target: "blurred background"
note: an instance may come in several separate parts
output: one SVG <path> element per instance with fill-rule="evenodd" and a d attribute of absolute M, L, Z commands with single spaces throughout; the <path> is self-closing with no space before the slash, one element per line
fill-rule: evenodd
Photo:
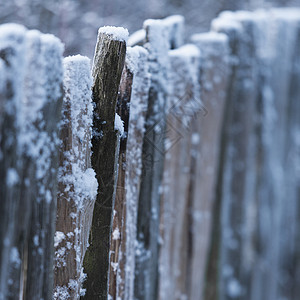
<path fill-rule="evenodd" d="M 0 23 L 4 23 L 11 22 L 23 24 L 30 29 L 38 29 L 45 33 L 52 33 L 59 37 L 66 45 L 65 56 L 79 54 L 85 55 L 91 58 L 93 55 L 98 28 L 105 25 L 121 26 L 128 28 L 130 34 L 141 28 L 145 19 L 150 18 L 161 18 L 173 14 L 182 14 L 186 19 L 186 39 L 193 33 L 206 31 L 209 29 L 211 20 L 224 10 L 253 9 L 260 7 L 267 8 L 273 6 L 300 6 L 300 0 L 271 0 L 267 1 L 261 0 L 149 0 L 145 1 L 139 0 L 131 0 L 127 1 L 121 0 L 0 0 Z"/>

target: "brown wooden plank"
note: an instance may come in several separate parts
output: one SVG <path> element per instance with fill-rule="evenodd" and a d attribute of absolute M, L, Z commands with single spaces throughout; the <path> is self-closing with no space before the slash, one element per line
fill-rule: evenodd
<path fill-rule="evenodd" d="M 60 132 L 61 145 L 60 152 L 60 171 L 58 185 L 57 211 L 55 244 L 56 248 L 55 257 L 54 299 L 60 299 L 64 297 L 68 297 L 79 300 L 82 276 L 81 277 L 83 259 L 87 246 L 92 216 L 97 190 L 97 182 L 95 178 L 95 173 L 91 168 L 91 152 L 92 114 L 93 110 L 91 96 L 91 85 L 90 62 L 88 58 L 79 56 L 64 58 L 64 88 L 63 115 L 62 126 Z"/>
<path fill-rule="evenodd" d="M 158 242 L 159 234 L 160 196 L 159 188 L 161 184 L 163 168 L 164 146 L 165 122 L 165 117 L 167 90 L 168 59 L 167 52 L 169 48 L 168 35 L 168 31 L 162 20 L 145 20 L 144 27 L 146 31 L 146 42 L 144 46 L 149 52 L 149 71 L 151 74 L 151 81 L 149 94 L 145 133 L 143 144 L 143 161 L 142 180 L 140 190 L 138 210 L 137 233 L 137 244 L 135 290 L 134 298 L 142 299 L 157 299 L 158 267 L 158 254 L 159 246 Z"/>
<path fill-rule="evenodd" d="M 62 55 L 63 47 L 60 41 L 52 35 L 41 35 L 40 40 L 41 44 L 40 53 L 42 77 L 43 98 L 39 98 L 43 102 L 36 104 L 39 108 L 37 118 L 34 124 L 30 150 L 33 167 L 30 179 L 32 209 L 30 223 L 30 232 L 28 242 L 27 259 L 26 290 L 23 297 L 32 299 L 51 298 L 53 291 L 53 265 L 54 247 L 53 242 L 55 229 L 56 211 L 57 180 L 58 162 L 58 126 L 61 116 L 62 90 Z"/>
<path fill-rule="evenodd" d="M 219 167 L 220 145 L 226 96 L 227 84 L 229 72 L 229 52 L 227 35 L 210 32 L 208 33 L 192 35 L 191 41 L 198 47 L 201 53 L 200 79 L 201 97 L 203 105 L 203 109 L 193 124 L 194 137 L 194 150 L 193 163 L 194 167 L 192 199 L 192 210 L 193 220 L 191 229 L 193 237 L 191 256 L 191 263 L 192 269 L 189 293 L 189 299 L 204 299 L 205 276 L 211 241 L 213 240 L 212 228 L 215 206 L 215 193 L 218 176 Z"/>
<path fill-rule="evenodd" d="M 84 261 L 84 267 L 87 277 L 85 284 L 86 292 L 85 299 L 107 299 L 108 293 L 108 278 L 110 247 L 110 240 L 117 173 L 118 143 L 119 138 L 115 130 L 115 118 L 117 95 L 125 59 L 126 49 L 126 43 L 123 38 L 118 40 L 114 34 L 104 27 L 99 30 L 92 71 L 93 79 L 92 92 L 93 90 L 93 100 L 95 104 L 92 145 L 92 166 L 95 170 L 98 183 L 98 193 L 94 210 L 91 232 L 89 242 L 90 246 L 87 250 Z"/>
<path fill-rule="evenodd" d="M 160 225 L 162 237 L 162 241 L 160 253 L 159 299 L 178 299 L 187 297 L 189 286 L 190 266 L 189 262 L 190 252 L 191 201 L 190 196 L 190 183 L 192 174 L 191 170 L 192 160 L 192 135 L 191 126 L 194 119 L 200 111 L 202 104 L 199 95 L 199 86 L 198 77 L 200 57 L 200 53 L 196 46 L 192 45 L 186 45 L 177 49 L 169 51 L 170 65 L 171 65 L 169 79 L 170 92 L 168 100 L 168 110 L 167 115 L 164 170 L 161 221 Z"/>

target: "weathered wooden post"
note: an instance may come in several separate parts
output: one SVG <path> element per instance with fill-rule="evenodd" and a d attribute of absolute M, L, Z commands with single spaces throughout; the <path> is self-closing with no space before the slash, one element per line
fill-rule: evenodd
<path fill-rule="evenodd" d="M 138 215 L 137 236 L 136 274 L 135 285 L 135 297 L 142 299 L 156 299 L 158 294 L 158 271 L 160 231 L 159 224 L 160 220 L 161 192 L 165 146 L 166 116 L 168 88 L 168 69 L 169 65 L 168 52 L 169 49 L 179 47 L 183 42 L 184 18 L 181 16 L 172 16 L 162 20 L 147 20 L 144 22 L 145 38 L 144 46 L 149 52 L 149 71 L 151 75 L 151 82 L 149 95 L 145 134 L 143 145 L 143 177 L 140 190 Z"/>
<path fill-rule="evenodd" d="M 23 168 L 19 140 L 20 136 L 22 103 L 22 88 L 24 81 L 25 57 L 25 41 L 26 29 L 21 26 L 13 24 L 0 25 L 0 70 L 1 74 L 0 95 L 0 199 L 1 203 L 0 214 L 0 299 L 14 299 L 18 293 L 20 285 L 21 254 L 20 250 L 22 242 L 22 233 L 24 224 L 23 221 L 29 213 L 26 204 L 21 201 Z M 24 219 L 17 220 L 21 209 L 24 213 Z"/>
<path fill-rule="evenodd" d="M 126 196 L 125 183 L 126 177 L 127 155 L 127 144 L 128 130 L 130 114 L 131 96 L 134 71 L 130 66 L 129 57 L 131 53 L 127 51 L 126 56 L 125 63 L 120 83 L 117 104 L 117 117 L 121 123 L 122 128 L 120 134 L 121 134 L 120 147 L 118 161 L 118 177 L 116 183 L 116 197 L 115 201 L 113 219 L 111 240 L 110 243 L 110 252 L 111 252 L 109 264 L 110 271 L 109 272 L 109 296 L 112 299 L 117 299 L 119 286 L 124 279 L 123 268 L 120 264 L 123 254 L 121 247 L 121 243 L 124 241 L 125 237 L 122 230 L 126 227 L 126 215 L 125 211 L 126 207 Z"/>
<path fill-rule="evenodd" d="M 162 178 L 164 150 L 165 120 L 167 89 L 168 56 L 169 42 L 167 29 L 164 25 L 162 20 L 146 20 L 143 27 L 146 31 L 146 43 L 144 46 L 149 52 L 149 71 L 151 75 L 151 80 L 148 103 L 148 109 L 146 117 L 146 125 L 143 146 L 142 161 L 143 165 L 142 172 L 142 180 L 140 190 L 138 209 L 136 266 L 135 287 L 134 297 L 140 299 L 157 299 L 158 259 L 158 249 L 160 205 L 160 187 Z"/>
<path fill-rule="evenodd" d="M 109 281 L 110 295 L 113 299 L 133 299 L 135 267 L 135 252 L 137 209 L 138 199 L 142 170 L 142 144 L 144 132 L 144 124 L 147 106 L 149 83 L 148 64 L 147 60 L 148 54 L 144 48 L 140 47 L 136 47 L 132 48 L 128 47 L 127 50 L 125 66 L 121 80 L 117 111 L 124 123 L 124 132 L 121 139 L 119 161 L 119 167 L 115 209 L 112 238 L 111 242 L 110 283 Z"/>
<path fill-rule="evenodd" d="M 214 237 L 212 230 L 212 221 L 219 222 L 219 218 L 214 219 L 214 212 L 218 210 L 215 201 L 216 194 L 215 193 L 219 169 L 220 144 L 226 96 L 227 85 L 229 72 L 229 58 L 228 39 L 226 35 L 221 33 L 209 32 L 210 33 L 196 34 L 191 37 L 192 42 L 198 47 L 201 53 L 200 78 L 201 98 L 203 106 L 202 110 L 193 124 L 193 131 L 192 140 L 194 141 L 193 152 L 193 163 L 194 173 L 192 177 L 191 201 L 192 221 L 191 227 L 192 237 L 192 246 L 190 258 L 191 270 L 189 297 L 191 299 L 205 299 L 203 294 L 206 280 L 206 270 L 212 271 L 212 269 L 207 267 L 208 256 L 213 253 L 210 246 Z M 211 289 L 215 288 L 214 284 Z"/>
<path fill-rule="evenodd" d="M 40 34 L 40 49 L 38 55 L 36 69 L 34 70 L 41 71 L 36 78 L 34 91 L 42 94 L 35 97 L 36 103 L 30 103 L 29 108 L 35 107 L 36 111 L 35 118 L 26 132 L 29 139 L 27 142 L 28 154 L 31 160 L 32 167 L 28 183 L 30 186 L 32 207 L 30 221 L 30 232 L 28 238 L 28 246 L 26 262 L 26 289 L 24 286 L 24 297 L 31 299 L 48 299 L 52 298 L 53 288 L 53 265 L 54 247 L 53 242 L 55 230 L 56 210 L 57 181 L 58 161 L 58 146 L 59 148 L 58 136 L 59 122 L 61 118 L 62 88 L 62 79 L 63 75 L 62 64 L 62 57 L 63 47 L 60 41 L 52 35 L 46 35 Z M 29 96 L 33 91 L 29 91 L 27 101 L 31 101 Z M 33 73 L 27 74 L 33 76 Z"/>
<path fill-rule="evenodd" d="M 81 292 L 83 259 L 88 243 L 89 234 L 97 192 L 97 183 L 94 170 L 91 167 L 91 144 L 93 113 L 93 109 L 91 95 L 91 85 L 92 81 L 90 71 L 90 62 L 88 58 L 77 55 L 77 56 L 68 57 L 64 59 L 64 86 L 63 117 L 60 132 L 60 169 L 58 183 L 57 216 L 56 223 L 56 233 L 54 241 L 55 249 L 55 262 L 54 299 L 62 299 L 66 298 L 75 299 L 79 299 Z"/>
<path fill-rule="evenodd" d="M 250 12 L 225 13 L 218 19 L 213 22 L 213 28 L 228 35 L 231 52 L 232 71 L 229 86 L 225 124 L 224 141 L 222 145 L 221 168 L 218 199 L 221 201 L 222 233 L 220 248 L 221 255 L 220 274 L 220 299 L 227 299 L 249 297 L 253 299 L 272 299 L 293 297 L 296 282 L 291 278 L 297 276 L 289 257 L 295 259 L 299 253 L 294 246 L 297 236 L 293 228 L 299 224 L 297 209 L 296 190 L 295 169 L 288 157 L 295 152 L 295 138 L 290 135 L 290 126 L 297 130 L 299 124 L 296 120 L 299 109 L 295 101 L 299 91 L 294 85 L 299 76 L 292 62 L 298 53 L 297 44 L 299 37 L 299 11 L 274 10 L 270 12 Z M 284 204 L 289 193 L 289 205 Z M 287 282 L 294 287 L 286 289 Z M 280 284 L 285 279 L 285 285 Z M 288 192 L 284 188 L 288 186 Z"/>
<path fill-rule="evenodd" d="M 219 245 L 220 252 L 215 252 L 215 258 L 211 255 L 208 267 L 212 266 L 220 257 L 220 266 L 208 274 L 206 296 L 210 299 L 217 299 L 217 290 L 221 299 L 230 299 L 230 297 L 241 297 L 247 281 L 247 272 L 243 267 L 243 256 L 242 249 L 244 236 L 243 231 L 245 211 L 251 191 L 251 179 L 254 164 L 253 137 L 255 109 L 255 103 L 257 95 L 257 88 L 256 83 L 257 77 L 255 43 L 254 38 L 254 29 L 251 22 L 245 30 L 240 22 L 221 17 L 212 22 L 212 28 L 217 31 L 227 33 L 229 41 L 231 66 L 225 113 L 223 138 L 220 161 L 221 165 L 218 185 L 217 208 L 221 208 L 220 215 L 221 223 L 214 226 L 221 226 L 221 241 Z M 220 286 L 216 291 L 214 287 L 216 278 L 220 278 Z"/>
<path fill-rule="evenodd" d="M 170 92 L 168 96 L 168 103 L 166 129 L 165 156 L 162 194 L 161 213 L 161 223 L 160 225 L 162 242 L 160 250 L 159 271 L 159 299 L 179 299 L 188 296 L 190 277 L 192 268 L 190 264 L 190 255 L 192 239 L 190 229 L 192 223 L 191 214 L 191 203 L 192 155 L 193 135 L 198 134 L 199 128 L 194 132 L 192 126 L 194 119 L 200 116 L 203 106 L 200 99 L 198 74 L 199 75 L 200 52 L 196 46 L 189 44 L 174 50 L 169 51 L 170 68 L 169 79 Z"/>
<path fill-rule="evenodd" d="M 259 108 L 258 113 L 257 147 L 258 157 L 257 179 L 255 188 L 257 209 L 255 230 L 256 244 L 252 245 L 255 258 L 251 265 L 251 284 L 249 290 L 249 294 L 258 299 L 296 299 L 299 291 L 299 241 L 299 232 L 295 229 L 299 227 L 299 177 L 296 165 L 299 165 L 299 138 L 298 140 L 300 114 L 299 99 L 299 70 L 298 64 L 299 58 L 299 41 L 300 13 L 299 9 L 275 9 L 264 14 L 261 21 L 254 13 L 252 18 L 258 28 L 257 45 L 257 54 L 259 59 L 261 88 L 257 104 Z"/>
<path fill-rule="evenodd" d="M 124 64 L 126 51 L 126 41 L 128 34 L 127 30 L 122 28 L 108 27 L 103 27 L 99 29 L 92 71 L 93 78 L 92 91 L 92 95 L 95 106 L 94 111 L 94 116 L 92 146 L 92 166 L 95 170 L 98 183 L 98 193 L 94 209 L 91 231 L 89 242 L 90 246 L 87 250 L 84 262 L 84 269 L 87 274 L 87 278 L 84 285 L 86 289 L 85 299 L 107 299 L 108 295 L 108 278 L 110 254 L 110 241 L 117 174 L 118 148 L 119 134 L 115 130 L 115 121 L 116 105 L 119 85 Z"/>

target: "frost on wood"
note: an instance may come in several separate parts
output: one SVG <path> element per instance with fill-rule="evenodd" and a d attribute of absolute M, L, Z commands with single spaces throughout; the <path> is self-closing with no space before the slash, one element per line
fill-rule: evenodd
<path fill-rule="evenodd" d="M 4 221 L 10 215 L 9 227 L 1 226 L 10 237 L 1 239 L 6 244 L 1 248 L 1 261 L 6 250 L 12 248 L 11 262 L 7 257 L 5 263 L 1 264 L 1 292 L 4 297 L 18 298 L 20 293 L 29 298 L 33 298 L 33 290 L 35 297 L 51 298 L 52 292 L 53 275 L 52 270 L 53 246 L 51 247 L 54 235 L 57 162 L 57 133 L 60 116 L 62 70 L 61 66 L 62 46 L 58 39 L 48 35 L 43 35 L 36 31 L 27 31 L 22 26 L 10 24 L 1 26 L 0 30 L 1 48 L 1 67 L 5 72 L 5 85 L 1 86 L 1 114 L 5 113 L 1 120 L 1 164 L 5 159 L 5 165 L 0 167 L 1 172 L 7 172 L 6 179 L 7 188 L 15 190 L 8 193 L 6 188 L 1 189 L 4 210 L 0 210 L 6 217 L 0 219 Z M 9 203 L 15 208 L 5 207 L 5 199 L 12 196 L 14 200 Z M 20 262 L 26 252 L 28 265 L 25 269 Z M 9 126 L 3 135 L 4 126 Z M 8 291 L 2 284 L 8 284 Z M 13 160 L 14 165 L 10 165 Z"/>
<path fill-rule="evenodd" d="M 94 104 L 93 130 L 92 143 L 92 166 L 95 170 L 98 183 L 98 192 L 93 214 L 92 226 L 89 241 L 90 246 L 87 250 L 84 260 L 84 267 L 87 278 L 84 284 L 86 291 L 85 299 L 95 299 L 95 297 L 102 299 L 107 299 L 108 295 L 108 287 L 110 252 L 110 240 L 112 224 L 113 211 L 114 207 L 118 169 L 117 163 L 118 159 L 120 135 L 115 129 L 115 118 L 118 89 L 124 64 L 126 51 L 126 44 L 124 39 L 115 39 L 110 29 L 100 29 L 98 33 L 98 38 L 95 53 L 92 71 L 93 78 L 92 89 L 92 96 Z"/>
<path fill-rule="evenodd" d="M 127 238 L 123 233 L 119 235 L 118 239 L 116 233 L 120 232 L 125 226 L 126 212 L 125 214 L 126 198 L 126 194 L 124 193 L 125 185 L 125 174 L 127 162 L 127 141 L 130 112 L 130 106 L 132 86 L 133 76 L 133 70 L 132 61 L 130 66 L 128 65 L 130 53 L 130 48 L 127 48 L 126 55 L 125 63 L 121 78 L 118 94 L 115 123 L 115 129 L 120 126 L 122 130 L 122 136 L 121 136 L 118 160 L 118 175 L 116 185 L 117 185 L 112 227 L 113 232 L 110 243 L 110 258 L 109 285 L 109 295 L 116 300 L 121 292 L 124 278 L 124 270 L 122 261 L 124 253 L 121 244 Z"/>
<path fill-rule="evenodd" d="M 201 97 L 203 106 L 200 117 L 194 122 L 192 139 L 193 147 L 192 159 L 194 168 L 192 176 L 191 194 L 192 226 L 193 237 L 192 238 L 192 246 L 190 259 L 191 263 L 191 280 L 189 292 L 189 296 L 192 300 L 200 296 L 205 300 L 204 289 L 207 283 L 206 290 L 214 288 L 213 283 L 216 278 L 212 279 L 209 283 L 207 279 L 209 276 L 206 272 L 212 273 L 216 265 L 207 267 L 207 263 L 214 250 L 211 246 L 213 243 L 213 238 L 216 234 L 212 231 L 213 219 L 218 224 L 219 218 L 214 215 L 217 204 L 215 200 L 215 193 L 217 182 L 219 168 L 220 144 L 226 96 L 227 85 L 229 73 L 229 54 L 228 39 L 226 35 L 220 33 L 210 32 L 192 36 L 191 40 L 199 49 L 201 53 L 200 79 Z"/>
<path fill-rule="evenodd" d="M 165 145 L 166 152 L 165 154 L 162 195 L 162 204 L 161 223 L 160 227 L 162 236 L 159 266 L 160 277 L 159 284 L 159 299 L 180 299 L 182 296 L 188 298 L 190 290 L 190 279 L 188 277 L 192 270 L 189 262 L 190 256 L 190 252 L 189 245 L 192 243 L 190 235 L 190 227 L 192 223 L 190 212 L 191 206 L 190 195 L 190 187 L 193 174 L 191 170 L 192 166 L 192 140 L 193 128 L 196 134 L 199 134 L 200 127 L 194 129 L 192 125 L 194 121 L 198 117 L 202 117 L 201 113 L 202 103 L 200 98 L 198 77 L 199 73 L 200 53 L 198 49 L 195 45 L 186 45 L 177 49 L 169 51 L 170 67 L 170 74 L 169 79 L 170 93 L 168 99 L 167 123 Z"/>
<path fill-rule="evenodd" d="M 178 48 L 182 46 L 184 42 L 184 26 L 185 20 L 183 16 L 179 15 L 172 15 L 162 20 L 167 29 L 168 33 L 169 47 L 170 49 L 174 49 Z"/>
<path fill-rule="evenodd" d="M 118 111 L 124 121 L 124 127 L 125 131 L 120 146 L 118 181 L 116 196 L 115 209 L 113 227 L 113 240 L 111 246 L 112 255 L 111 266 L 110 294 L 113 298 L 128 299 L 133 299 L 135 268 L 135 251 L 137 208 L 139 189 L 142 172 L 142 145 L 144 130 L 144 125 L 147 106 L 149 83 L 148 64 L 147 60 L 148 54 L 146 50 L 140 47 L 136 47 L 132 48 L 128 47 L 127 50 L 125 66 L 121 80 L 119 94 Z"/>
<path fill-rule="evenodd" d="M 99 28 L 98 33 L 103 33 L 109 36 L 111 39 L 119 41 L 127 41 L 129 33 L 128 34 L 128 30 L 122 27 L 106 26 Z"/>
<path fill-rule="evenodd" d="M 299 225 L 299 216 L 295 213 L 299 208 L 296 198 L 297 180 L 295 164 L 289 158 L 294 157 L 297 143 L 296 133 L 299 129 L 299 116 L 299 104 L 295 99 L 300 95 L 295 83 L 299 78 L 299 71 L 295 67 L 295 58 L 299 53 L 299 9 L 292 10 L 281 10 L 273 9 L 269 11 L 224 13 L 213 24 L 214 29 L 228 34 L 231 51 L 231 75 L 228 99 L 230 99 L 225 125 L 226 129 L 224 138 L 227 142 L 223 146 L 224 155 L 222 159 L 223 177 L 220 182 L 221 220 L 222 236 L 220 248 L 221 261 L 219 274 L 222 274 L 220 282 L 221 293 L 225 299 L 248 296 L 259 299 L 293 298 L 300 291 L 296 286 L 297 279 L 296 270 L 298 266 L 291 262 L 299 254 L 294 246 L 298 236 L 294 229 Z M 287 195 L 289 195 L 289 204 L 285 205 Z M 288 273 L 293 275 L 285 277 Z"/>
<path fill-rule="evenodd" d="M 0 71 L 1 73 L 0 96 L 0 193 L 1 204 L 0 215 L 0 293 L 1 297 L 6 298 L 8 294 L 15 295 L 11 288 L 18 290 L 19 283 L 17 280 L 21 266 L 13 263 L 10 259 L 11 252 L 13 247 L 20 247 L 18 241 L 25 225 L 22 218 L 19 221 L 20 228 L 15 221 L 18 217 L 22 206 L 21 197 L 21 183 L 22 171 L 20 147 L 18 143 L 20 126 L 17 118 L 22 106 L 22 87 L 24 80 L 25 48 L 25 37 L 26 31 L 24 27 L 14 24 L 0 25 Z M 7 281 L 12 281 L 17 287 L 11 286 L 8 292 Z M 28 209 L 25 204 L 23 209 Z M 17 272 L 15 277 L 12 275 Z"/>
<path fill-rule="evenodd" d="M 27 105 L 35 105 L 31 101 L 35 100 L 39 109 L 36 115 L 36 119 L 31 123 L 27 124 L 26 132 L 30 139 L 26 140 L 24 144 L 24 148 L 32 163 L 32 173 L 29 179 L 30 190 L 35 199 L 32 199 L 32 212 L 30 220 L 30 237 L 37 237 L 29 240 L 28 251 L 28 272 L 26 290 L 26 297 L 31 298 L 38 296 L 42 298 L 51 298 L 53 286 L 53 256 L 54 248 L 53 241 L 55 229 L 58 158 L 58 126 L 61 116 L 62 90 L 62 78 L 63 74 L 62 65 L 62 58 L 63 46 L 59 40 L 53 36 L 41 34 L 38 40 L 36 32 L 28 32 L 28 47 L 30 55 L 28 56 L 26 77 L 28 84 L 32 80 L 31 84 L 36 87 L 33 89 L 27 88 L 25 92 L 26 97 L 25 100 Z M 25 114 L 25 119 L 30 120 Z M 38 96 L 34 93 L 42 93 Z M 28 108 L 27 114 L 31 113 Z M 43 100 L 43 104 L 38 102 Z M 32 75 L 37 73 L 36 77 Z"/>
<path fill-rule="evenodd" d="M 64 82 L 63 117 L 60 132 L 60 138 L 61 142 L 60 151 L 60 165 L 58 183 L 59 188 L 58 192 L 57 207 L 56 233 L 55 240 L 55 282 L 54 299 L 79 299 L 81 289 L 82 269 L 83 259 L 88 243 L 88 238 L 91 224 L 94 205 L 96 198 L 98 184 L 96 179 L 94 170 L 91 167 L 91 147 L 93 108 L 91 96 L 91 87 L 92 81 L 90 71 L 90 62 L 88 58 L 77 55 L 65 58 L 64 61 Z"/>
<path fill-rule="evenodd" d="M 128 39 L 127 45 L 132 47 L 135 46 L 142 46 L 144 44 L 146 37 L 146 33 L 145 29 L 140 29 L 130 35 Z"/>
<path fill-rule="evenodd" d="M 158 251 L 160 200 L 159 188 L 162 177 L 165 127 L 165 117 L 167 90 L 168 89 L 167 78 L 169 64 L 168 59 L 169 42 L 168 41 L 168 31 L 162 20 L 146 20 L 143 27 L 146 31 L 146 42 L 144 46 L 148 51 L 149 71 L 151 75 L 145 133 L 143 144 L 143 180 L 141 184 L 138 209 L 137 234 L 138 243 L 142 251 L 136 257 L 135 297 L 141 299 L 151 299 L 156 298 L 157 291 L 155 287 L 158 274 Z M 151 252 L 151 256 L 146 254 Z"/>

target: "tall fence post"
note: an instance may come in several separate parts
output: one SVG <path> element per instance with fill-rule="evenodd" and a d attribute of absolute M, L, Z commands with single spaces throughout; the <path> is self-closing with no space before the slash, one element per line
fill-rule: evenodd
<path fill-rule="evenodd" d="M 87 247 L 90 228 L 92 220 L 93 210 L 97 192 L 97 182 L 95 178 L 95 173 L 91 166 L 91 139 L 92 131 L 93 109 L 91 95 L 91 85 L 90 62 L 88 58 L 77 55 L 77 56 L 68 57 L 64 59 L 64 85 L 63 118 L 60 133 L 61 146 L 60 151 L 60 168 L 58 186 L 56 233 L 54 242 L 55 248 L 55 269 L 54 292 L 54 299 L 63 299 L 68 297 L 71 299 L 79 299 L 81 293 L 81 286 L 83 278 L 82 270 L 83 258 Z"/>
<path fill-rule="evenodd" d="M 117 110 L 124 124 L 124 131 L 121 141 L 120 148 L 118 182 L 117 187 L 113 229 L 111 244 L 112 248 L 110 278 L 110 295 L 112 298 L 133 299 L 135 265 L 135 251 L 137 211 L 138 197 L 142 171 L 142 144 L 144 132 L 144 124 L 147 106 L 149 83 L 148 65 L 147 61 L 148 55 L 147 51 L 141 47 L 135 47 L 133 48 L 127 47 L 126 61 L 120 85 L 120 90 Z"/>
<path fill-rule="evenodd" d="M 165 125 L 165 115 L 167 91 L 167 83 L 168 61 L 167 53 L 169 48 L 168 32 L 162 20 L 146 20 L 143 27 L 146 31 L 146 43 L 144 46 L 149 52 L 149 71 L 151 75 L 151 82 L 149 92 L 148 107 L 143 145 L 143 166 L 138 208 L 137 235 L 136 269 L 135 284 L 135 297 L 139 299 L 156 299 L 157 290 L 158 268 L 158 248 L 160 204 L 160 187 L 162 178 Z"/>
<path fill-rule="evenodd" d="M 7 24 L 0 26 L 0 70 L 1 74 L 0 95 L 0 197 L 1 201 L 0 216 L 0 299 L 13 299 L 18 294 L 20 283 L 18 277 L 20 273 L 22 255 L 21 251 L 23 244 L 22 238 L 23 228 L 27 225 L 22 222 L 26 217 L 30 210 L 21 200 L 22 189 L 23 181 L 22 174 L 24 170 L 22 165 L 19 140 L 20 134 L 20 114 L 22 107 L 22 88 L 24 80 L 25 48 L 25 39 L 26 31 L 24 27 L 17 25 Z M 24 211 L 24 218 L 17 222 L 20 210 Z"/>
<path fill-rule="evenodd" d="M 92 90 L 93 100 L 95 104 L 94 113 L 93 133 L 92 144 L 92 166 L 95 170 L 98 183 L 98 192 L 94 210 L 89 245 L 84 260 L 84 269 L 87 274 L 87 278 L 84 285 L 86 289 L 85 299 L 107 299 L 108 295 L 108 278 L 110 250 L 110 239 L 114 206 L 115 191 L 117 175 L 117 166 L 119 134 L 115 130 L 115 120 L 116 106 L 118 90 L 125 59 L 126 49 L 126 41 L 128 33 L 124 28 L 104 27 L 99 29 L 92 71 L 93 79 Z"/>
<path fill-rule="evenodd" d="M 53 267 L 54 247 L 53 242 L 55 230 L 57 185 L 58 157 L 58 125 L 61 118 L 62 90 L 62 79 L 63 75 L 62 62 L 62 57 L 63 47 L 60 41 L 52 35 L 46 35 L 40 34 L 40 51 L 38 54 L 40 60 L 36 66 L 36 70 L 41 69 L 42 80 L 38 77 L 33 77 L 36 82 L 36 91 L 39 92 L 43 89 L 42 95 L 35 98 L 41 102 L 31 103 L 32 107 L 38 108 L 35 115 L 36 119 L 32 122 L 31 131 L 26 133 L 31 139 L 28 143 L 29 151 L 32 167 L 32 172 L 29 179 L 32 206 L 30 222 L 30 231 L 28 239 L 27 262 L 26 287 L 25 295 L 28 299 L 51 298 L 53 291 Z"/>
<path fill-rule="evenodd" d="M 191 239 L 190 229 L 191 223 L 191 200 L 190 189 L 192 177 L 192 146 L 193 142 L 192 137 L 194 133 L 192 126 L 194 119 L 201 113 L 202 103 L 200 99 L 198 75 L 199 75 L 200 52 L 195 45 L 188 44 L 174 50 L 169 50 L 170 70 L 168 81 L 170 89 L 168 97 L 168 107 L 167 111 L 164 170 L 162 192 L 161 215 L 160 225 L 161 239 L 159 266 L 159 299 L 177 299 L 181 297 L 187 297 L 189 288 L 191 270 L 191 266 L 189 262 L 190 255 Z"/>
<path fill-rule="evenodd" d="M 117 104 L 117 118 L 120 118 L 122 123 L 121 135 L 120 146 L 118 161 L 118 177 L 116 183 L 116 196 L 114 208 L 112 230 L 110 245 L 110 250 L 111 252 L 109 264 L 110 271 L 109 272 L 109 296 L 112 299 L 117 299 L 119 284 L 124 280 L 124 276 L 122 276 L 122 267 L 120 264 L 123 254 L 121 247 L 122 242 L 125 237 L 122 233 L 122 228 L 126 227 L 126 216 L 125 212 L 126 204 L 126 192 L 125 187 L 127 158 L 127 144 L 128 130 L 130 114 L 131 96 L 133 79 L 134 75 L 133 71 L 128 64 L 130 53 L 127 48 L 125 63 L 120 83 Z"/>
<path fill-rule="evenodd" d="M 216 290 L 215 285 L 211 282 L 207 283 L 206 272 L 215 272 L 217 261 L 214 257 L 213 266 L 206 264 L 209 260 L 209 256 L 214 255 L 214 250 L 209 248 L 216 235 L 212 232 L 213 222 L 219 222 L 219 218 L 214 215 L 218 208 L 215 200 L 216 194 L 215 194 L 219 169 L 220 144 L 224 113 L 227 86 L 229 71 L 229 52 L 227 35 L 210 32 L 208 33 L 196 34 L 191 37 L 192 42 L 198 47 L 201 53 L 200 76 L 200 80 L 201 98 L 203 106 L 199 117 L 195 119 L 193 126 L 195 143 L 193 150 L 193 164 L 194 168 L 191 211 L 192 211 L 193 219 L 191 231 L 193 238 L 191 254 L 190 256 L 192 269 L 191 276 L 191 283 L 189 291 L 189 295 L 190 299 L 210 299 L 208 295 L 204 297 L 204 290 Z"/>

